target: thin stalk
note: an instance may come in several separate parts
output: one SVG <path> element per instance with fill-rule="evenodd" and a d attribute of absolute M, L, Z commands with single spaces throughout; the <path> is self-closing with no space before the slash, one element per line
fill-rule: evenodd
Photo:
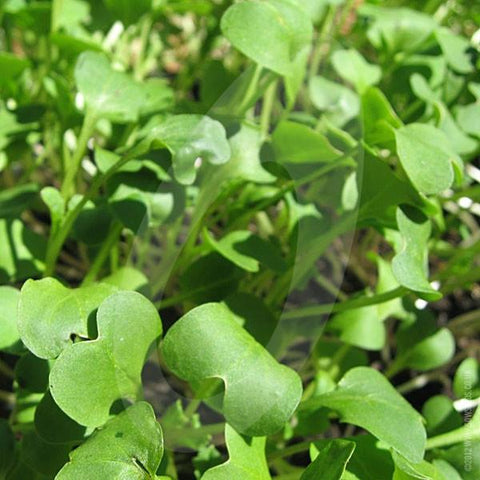
<path fill-rule="evenodd" d="M 459 428 L 447 433 L 443 434 L 427 439 L 426 448 L 428 450 L 436 448 L 444 447 L 452 445 L 463 442 L 472 442 L 476 440 L 480 440 L 480 428 L 474 428 L 469 422 L 467 424 Z"/>
<path fill-rule="evenodd" d="M 6 403 L 12 406 L 15 400 L 15 395 L 11 392 L 0 390 L 0 402 L 2 402 Z"/>
<path fill-rule="evenodd" d="M 290 311 L 283 314 L 283 319 L 294 319 L 320 315 L 328 313 L 336 313 L 367 306 L 381 304 L 399 297 L 405 294 L 408 291 L 403 287 L 399 287 L 389 291 L 368 297 L 361 297 L 348 300 L 340 303 L 336 303 L 319 305 L 314 305 Z"/>
<path fill-rule="evenodd" d="M 275 102 L 278 82 L 276 81 L 269 86 L 265 92 L 260 121 L 262 137 L 265 139 L 269 136 L 271 121 L 271 117 L 273 109 Z"/>
<path fill-rule="evenodd" d="M 101 248 L 96 257 L 92 265 L 84 279 L 82 283 L 82 286 L 90 285 L 92 283 L 96 280 L 97 276 L 108 257 L 112 249 L 117 242 L 122 230 L 122 224 L 118 222 L 114 222 L 111 228 L 107 238 L 103 243 Z"/>
<path fill-rule="evenodd" d="M 79 135 L 75 151 L 67 165 L 65 162 L 65 177 L 62 185 L 61 192 L 65 199 L 69 199 L 71 196 L 74 184 L 84 156 L 87 149 L 88 142 L 94 131 L 97 120 L 96 116 L 94 115 L 87 109 L 83 124 Z"/>
<path fill-rule="evenodd" d="M 262 66 L 257 64 L 254 71 L 253 76 L 246 92 L 242 103 L 239 109 L 239 111 L 245 110 L 253 97 L 255 96 L 258 85 L 262 71 Z"/>
<path fill-rule="evenodd" d="M 289 457 L 289 456 L 309 450 L 312 441 L 304 441 L 299 443 L 286 447 L 281 450 L 275 451 L 268 455 L 269 464 L 279 458 Z"/>

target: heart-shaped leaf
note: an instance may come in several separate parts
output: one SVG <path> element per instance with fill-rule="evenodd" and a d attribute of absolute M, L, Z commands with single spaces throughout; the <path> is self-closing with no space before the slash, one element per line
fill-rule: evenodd
<path fill-rule="evenodd" d="M 274 358 L 239 325 L 225 306 L 221 304 L 209 303 L 193 309 L 181 318 L 167 333 L 162 348 L 166 364 L 179 377 L 195 384 L 210 379 L 219 378 L 223 380 L 225 387 L 222 410 L 228 422 L 240 433 L 251 436 L 261 436 L 277 432 L 290 417 L 298 404 L 302 390 L 301 382 L 297 374 L 286 366 L 278 364 Z"/>
<path fill-rule="evenodd" d="M 462 163 L 452 146 L 449 139 L 444 132 L 431 125 L 417 123 L 413 123 L 400 128 L 395 131 L 397 151 L 401 164 L 413 185 L 421 192 L 425 194 L 438 194 L 450 187 L 454 178 L 453 163 Z"/>
<path fill-rule="evenodd" d="M 338 412 L 343 422 L 350 423 L 364 428 L 397 451 L 406 458 L 414 463 L 422 461 L 425 449 L 426 435 L 421 416 L 395 389 L 382 374 L 372 368 L 364 367 L 358 367 L 348 371 L 340 381 L 336 390 L 324 394 L 314 399 L 316 405 L 330 408 Z"/>
<path fill-rule="evenodd" d="M 95 334 L 89 321 L 92 314 L 98 307 L 102 301 L 117 290 L 113 285 L 100 284 L 74 289 L 69 289 L 53 278 L 46 278 L 41 280 L 28 280 L 22 288 L 19 301 L 18 312 L 18 329 L 23 342 L 36 356 L 46 359 L 56 358 L 68 344 L 72 344 L 71 335 L 87 338 Z"/>
<path fill-rule="evenodd" d="M 224 14 L 221 21 L 222 32 L 235 47 L 258 64 L 271 70 L 281 75 L 289 76 L 291 72 L 293 63 L 298 55 L 310 42 L 313 30 L 311 22 L 306 13 L 291 0 L 269 0 L 264 2 L 248 1 L 234 4 Z"/>
<path fill-rule="evenodd" d="M 163 455 L 163 439 L 161 427 L 156 420 L 152 407 L 147 402 L 140 402 L 131 406 L 110 421 L 100 430 L 95 433 L 82 445 L 73 451 L 70 455 L 70 462 L 65 465 L 55 478 L 59 480 L 82 480 L 105 479 L 152 480 L 156 479 L 156 472 Z"/>
<path fill-rule="evenodd" d="M 133 122 L 137 120 L 141 109 L 145 103 L 145 94 L 141 86 L 137 83 L 127 74 L 113 70 L 107 58 L 104 54 L 91 51 L 86 51 L 79 56 L 75 68 L 75 79 L 78 90 L 84 97 L 87 112 L 95 119 L 103 118 L 120 123 Z"/>
<path fill-rule="evenodd" d="M 232 427 L 227 424 L 225 430 L 225 437 L 230 459 L 227 462 L 206 471 L 201 480 L 230 480 L 234 479 L 251 480 L 271 480 L 271 478 L 265 456 L 266 437 L 248 438 L 244 437 L 236 432 Z"/>
<path fill-rule="evenodd" d="M 121 401 L 135 401 L 140 394 L 141 386 L 141 370 L 152 348 L 158 340 L 162 331 L 162 325 L 156 309 L 147 299 L 138 292 L 116 292 L 110 296 L 100 305 L 97 314 L 98 338 L 94 340 L 75 343 L 65 348 L 56 361 L 50 374 L 50 390 L 55 401 L 65 413 L 81 425 L 92 427 L 98 427 L 107 421 L 116 405 Z"/>

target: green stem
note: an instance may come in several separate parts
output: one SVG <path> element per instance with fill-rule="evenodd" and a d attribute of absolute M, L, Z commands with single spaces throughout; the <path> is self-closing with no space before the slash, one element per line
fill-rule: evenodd
<path fill-rule="evenodd" d="M 265 93 L 264 98 L 261 115 L 260 121 L 262 136 L 264 139 L 268 137 L 270 131 L 270 127 L 271 117 L 276 97 L 277 87 L 278 82 L 276 80 L 268 87 Z"/>
<path fill-rule="evenodd" d="M 44 277 L 53 275 L 57 259 L 75 221 L 89 200 L 94 198 L 106 181 L 119 169 L 129 161 L 136 157 L 136 150 L 132 150 L 127 153 L 114 165 L 102 175 L 97 176 L 93 182 L 89 190 L 76 205 L 73 209 L 68 212 L 58 232 L 54 237 L 50 239 L 47 249 L 46 261 L 46 265 L 44 273 Z"/>
<path fill-rule="evenodd" d="M 268 455 L 268 459 L 269 463 L 274 461 L 279 458 L 283 458 L 286 457 L 309 450 L 312 441 L 304 441 L 299 443 L 286 447 L 281 450 L 275 451 Z"/>
<path fill-rule="evenodd" d="M 15 395 L 11 392 L 0 390 L 0 401 L 8 404 L 11 405 L 14 403 L 15 399 Z"/>
<path fill-rule="evenodd" d="M 65 177 L 62 186 L 61 192 L 64 198 L 68 200 L 71 197 L 74 184 L 84 156 L 87 149 L 88 142 L 94 131 L 97 120 L 96 116 L 94 115 L 87 109 L 83 124 L 79 135 L 75 151 L 70 160 L 68 165 L 65 165 Z"/>
<path fill-rule="evenodd" d="M 4 361 L 0 360 L 0 373 L 10 379 L 14 379 L 15 377 L 14 371 L 7 365 Z"/>
<path fill-rule="evenodd" d="M 247 109 L 248 105 L 255 96 L 262 71 L 262 66 L 257 64 L 254 71 L 253 75 L 241 105 L 239 109 L 242 112 Z"/>
<path fill-rule="evenodd" d="M 96 280 L 97 276 L 109 255 L 112 249 L 116 243 L 121 232 L 123 227 L 121 223 L 115 221 L 111 227 L 111 228 L 107 238 L 103 243 L 101 248 L 96 257 L 92 265 L 84 279 L 82 283 L 82 286 L 90 285 L 92 283 Z"/>
<path fill-rule="evenodd" d="M 450 432 L 433 437 L 427 440 L 426 449 L 429 450 L 436 448 L 444 447 L 452 445 L 463 442 L 472 442 L 480 439 L 480 428 L 473 428 L 469 423 L 461 427 Z"/>
<path fill-rule="evenodd" d="M 295 310 L 289 311 L 283 314 L 283 319 L 294 319 L 320 315 L 328 313 L 336 313 L 358 308 L 384 303 L 404 295 L 408 291 L 403 287 L 399 287 L 389 291 L 368 297 L 362 297 L 356 298 L 339 303 L 316 305 L 309 306 Z"/>

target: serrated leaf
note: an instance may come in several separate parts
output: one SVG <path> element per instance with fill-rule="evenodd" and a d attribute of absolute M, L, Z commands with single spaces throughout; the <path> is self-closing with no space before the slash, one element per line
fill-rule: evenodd
<path fill-rule="evenodd" d="M 181 318 L 168 332 L 163 343 L 162 350 L 167 365 L 176 375 L 190 382 L 196 383 L 213 378 L 219 378 L 223 380 L 225 387 L 222 410 L 228 422 L 240 433 L 252 436 L 261 436 L 277 432 L 292 415 L 300 399 L 302 388 L 300 379 L 294 371 L 280 364 L 238 324 L 229 311 L 221 304 L 209 303 L 193 309 Z M 201 357 L 195 352 L 202 352 Z M 250 408 L 255 404 L 255 409 Z"/>
<path fill-rule="evenodd" d="M 145 94 L 141 87 L 127 74 L 113 70 L 106 56 L 100 53 L 90 51 L 86 51 L 79 56 L 75 68 L 75 79 L 78 90 L 83 95 L 87 111 L 96 119 L 103 118 L 120 123 L 134 122 L 138 119 L 140 110 L 145 103 Z"/>
<path fill-rule="evenodd" d="M 453 163 L 462 163 L 451 145 L 448 137 L 442 131 L 431 125 L 416 123 L 412 123 L 396 130 L 395 135 L 398 155 L 402 166 L 413 185 L 421 192 L 425 194 L 438 194 L 450 187 L 454 178 Z"/>
<path fill-rule="evenodd" d="M 112 413 L 111 408 L 122 401 L 134 401 L 138 398 L 141 388 L 141 371 L 148 355 L 162 333 L 162 325 L 156 309 L 146 298 L 136 292 L 117 292 L 103 301 L 98 309 L 97 316 L 98 337 L 94 340 L 75 343 L 65 348 L 56 361 L 50 374 L 50 391 L 55 401 L 65 413 L 81 425 L 92 427 L 97 427 L 105 423 Z M 134 325 L 134 334 L 130 331 Z M 88 382 L 83 381 L 88 377 Z"/>
<path fill-rule="evenodd" d="M 64 466 L 55 478 L 59 480 L 83 480 L 104 479 L 153 480 L 157 478 L 155 475 L 163 455 L 163 439 L 161 427 L 157 422 L 152 408 L 147 402 L 140 402 L 131 406 L 110 421 L 100 430 L 95 433 L 82 445 L 73 451 L 70 455 L 70 462 Z"/>
<path fill-rule="evenodd" d="M 76 289 L 69 289 L 53 278 L 47 278 L 40 280 L 28 280 L 21 289 L 18 311 L 18 329 L 22 340 L 29 350 L 39 357 L 46 359 L 56 358 L 64 348 L 71 344 L 71 336 L 75 335 L 84 338 L 89 338 L 95 331 L 89 322 L 91 316 L 103 300 L 118 290 L 111 285 L 98 284 Z"/>
<path fill-rule="evenodd" d="M 229 460 L 225 463 L 207 470 L 201 478 L 201 480 L 230 480 L 234 479 L 251 480 L 270 480 L 271 478 L 265 456 L 266 437 L 262 437 L 250 438 L 244 437 L 236 432 L 232 427 L 227 424 L 225 428 L 225 434 L 226 442 L 229 454 Z"/>
<path fill-rule="evenodd" d="M 221 21 L 221 29 L 226 38 L 239 50 L 258 64 L 281 75 L 289 76 L 296 57 L 310 42 L 313 30 L 312 24 L 305 12 L 299 8 L 294 2 L 287 0 L 269 0 L 264 2 L 248 1 L 232 5 L 224 14 Z"/>
<path fill-rule="evenodd" d="M 336 390 L 324 394 L 314 400 L 316 405 L 330 408 L 338 412 L 343 422 L 350 423 L 364 428 L 412 462 L 416 463 L 422 461 L 425 449 L 426 435 L 421 416 L 413 408 L 394 388 L 382 374 L 372 368 L 358 367 L 348 371 L 340 381 Z"/>

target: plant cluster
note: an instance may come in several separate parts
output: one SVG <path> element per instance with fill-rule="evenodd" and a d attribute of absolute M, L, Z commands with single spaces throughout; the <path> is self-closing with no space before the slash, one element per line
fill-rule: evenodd
<path fill-rule="evenodd" d="M 480 473 L 480 367 L 479 363 L 480 281 L 480 52 L 479 7 L 467 1 L 229 0 L 0 0 L 0 403 L 0 480 L 200 479 L 205 480 L 479 480 Z"/>

